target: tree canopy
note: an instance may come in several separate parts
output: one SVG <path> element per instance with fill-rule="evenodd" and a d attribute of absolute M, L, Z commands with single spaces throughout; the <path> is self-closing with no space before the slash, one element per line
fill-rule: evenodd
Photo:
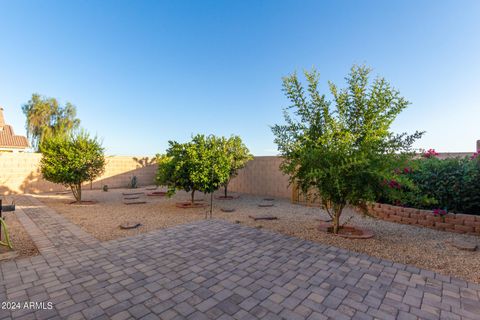
<path fill-rule="evenodd" d="M 382 182 L 386 177 L 390 176 L 397 162 L 402 160 L 400 154 L 406 154 L 411 151 L 412 143 L 421 136 L 422 132 L 417 132 L 412 135 L 391 133 L 390 128 L 395 118 L 409 105 L 408 101 L 383 78 L 370 79 L 371 70 L 364 66 L 353 66 L 349 75 L 345 78 L 347 85 L 345 89 L 339 89 L 334 83 L 329 83 L 332 100 L 321 94 L 318 87 L 319 75 L 315 70 L 304 73 L 307 83 L 306 89 L 295 73 L 283 79 L 283 90 L 292 105 L 284 109 L 285 124 L 276 125 L 272 127 L 276 143 L 283 159 L 281 169 L 290 176 L 290 182 L 296 184 L 303 193 L 318 197 L 323 207 L 331 217 L 333 222 L 333 230 L 336 234 L 340 227 L 340 215 L 347 204 L 358 205 L 370 200 L 374 200 Z"/>
<path fill-rule="evenodd" d="M 232 135 L 230 138 L 222 140 L 225 144 L 224 148 L 227 156 L 229 160 L 229 177 L 224 186 L 224 197 L 228 197 L 228 185 L 232 178 L 238 175 L 238 170 L 244 168 L 247 162 L 253 159 L 253 156 L 251 155 L 249 150 L 243 142 L 239 136 Z"/>
<path fill-rule="evenodd" d="M 166 185 L 169 189 L 169 194 L 173 194 L 176 190 L 180 189 L 191 193 L 191 200 L 193 205 L 195 191 L 200 191 L 206 193 L 214 192 L 228 180 L 230 172 L 229 160 L 226 155 L 225 150 L 225 138 L 219 138 L 212 135 L 206 136 L 200 134 L 193 137 L 191 141 L 184 143 L 179 143 L 175 141 L 169 141 L 169 147 L 166 154 L 157 156 L 158 169 L 157 174 L 156 181 L 158 185 Z"/>
<path fill-rule="evenodd" d="M 33 94 L 30 100 L 22 106 L 22 110 L 26 117 L 26 125 L 27 135 L 31 142 L 32 147 L 37 151 L 40 151 L 40 145 L 46 137 L 61 134 L 68 134 L 79 127 L 81 121 L 76 116 L 76 107 L 72 104 L 67 102 L 63 108 L 55 98 L 50 98 L 41 96 L 38 94 Z"/>
<path fill-rule="evenodd" d="M 73 195 L 77 201 L 81 201 L 82 193 L 81 187 L 82 183 L 93 180 L 99 176 L 104 172 L 105 165 L 104 150 L 97 138 L 91 138 L 85 131 L 68 135 L 57 135 L 45 137 L 41 145 L 42 158 L 40 165 L 42 174 L 45 179 L 55 183 L 59 183 L 71 188 Z"/>

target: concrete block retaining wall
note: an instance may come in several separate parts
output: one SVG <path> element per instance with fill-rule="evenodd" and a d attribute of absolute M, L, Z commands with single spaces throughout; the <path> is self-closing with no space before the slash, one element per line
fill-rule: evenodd
<path fill-rule="evenodd" d="M 408 208 L 376 203 L 369 208 L 369 212 L 374 216 L 383 220 L 405 224 L 421 226 L 443 231 L 446 231 L 458 233 L 464 233 L 480 235 L 480 215 L 455 214 L 449 213 L 443 217 L 434 216 L 433 211 L 429 210 L 423 210 L 412 208 Z"/>

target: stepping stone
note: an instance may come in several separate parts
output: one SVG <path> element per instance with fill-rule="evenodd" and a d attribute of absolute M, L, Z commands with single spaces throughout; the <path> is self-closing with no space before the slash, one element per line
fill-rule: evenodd
<path fill-rule="evenodd" d="M 329 223 L 327 222 L 332 222 L 332 219 L 328 217 L 324 218 L 317 218 L 314 220 L 318 221 L 323 222 Z"/>
<path fill-rule="evenodd" d="M 237 195 L 229 195 L 225 197 L 224 195 L 220 196 L 216 196 L 215 199 L 220 200 L 232 200 L 237 199 L 241 196 Z"/>
<path fill-rule="evenodd" d="M 236 210 L 233 208 L 221 208 L 221 211 L 224 212 L 233 212 Z"/>
<path fill-rule="evenodd" d="M 257 207 L 272 207 L 275 205 L 272 203 L 261 203 L 257 205 L 259 206 Z"/>
<path fill-rule="evenodd" d="M 127 193 L 123 193 L 121 194 L 125 196 L 140 195 L 145 193 L 143 192 L 134 192 L 128 193 L 128 192 Z"/>
<path fill-rule="evenodd" d="M 147 202 L 145 201 L 140 200 L 136 201 L 135 200 L 133 201 L 124 201 L 124 204 L 128 205 L 139 204 L 144 204 Z"/>
<path fill-rule="evenodd" d="M 128 223 L 121 224 L 120 227 L 122 229 L 133 229 L 137 228 L 142 225 L 141 224 L 137 222 L 126 222 Z"/>
<path fill-rule="evenodd" d="M 74 205 L 93 205 L 99 203 L 95 200 L 84 200 L 80 201 L 75 201 L 69 202 L 69 204 Z"/>
<path fill-rule="evenodd" d="M 127 196 L 122 199 L 127 200 L 132 200 L 139 199 L 139 196 L 131 196 L 129 197 Z"/>
<path fill-rule="evenodd" d="M 475 251 L 477 248 L 477 244 L 461 240 L 454 240 L 450 242 L 452 246 L 460 250 L 469 251 Z"/>
<path fill-rule="evenodd" d="M 179 202 L 175 204 L 176 207 L 184 209 L 195 208 L 205 208 L 209 205 L 208 204 L 200 201 L 198 203 L 195 199 L 195 201 L 193 204 L 190 202 Z"/>
<path fill-rule="evenodd" d="M 261 215 L 255 216 L 249 215 L 249 218 L 253 219 L 254 221 L 261 220 L 276 220 L 279 219 L 275 216 L 269 215 Z"/>
<path fill-rule="evenodd" d="M 152 192 L 147 194 L 147 196 L 164 196 L 168 193 L 160 191 L 155 191 L 157 192 Z"/>
<path fill-rule="evenodd" d="M 262 200 L 267 201 L 273 201 L 276 199 L 272 198 L 265 198 Z"/>
<path fill-rule="evenodd" d="M 157 190 L 158 187 L 146 187 L 145 189 L 150 191 L 153 190 Z"/>

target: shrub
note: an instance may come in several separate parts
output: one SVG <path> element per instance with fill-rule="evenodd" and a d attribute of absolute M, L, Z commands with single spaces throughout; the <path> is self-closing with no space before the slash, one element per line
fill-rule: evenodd
<path fill-rule="evenodd" d="M 412 181 L 422 193 L 436 200 L 438 207 L 443 208 L 449 211 L 476 214 L 480 214 L 480 161 L 477 159 L 472 159 L 466 158 L 453 158 L 442 160 L 435 158 L 416 160 L 418 167 L 412 174 Z"/>
<path fill-rule="evenodd" d="M 414 207 L 428 209 L 432 209 L 441 208 L 447 211 L 467 213 L 470 214 L 480 214 L 480 159 L 476 156 L 461 158 L 449 158 L 443 160 L 433 156 L 412 160 L 409 165 L 412 167 L 412 172 L 407 175 L 401 174 L 396 174 L 405 182 L 397 193 L 388 190 L 388 186 L 384 186 L 384 190 L 383 197 L 380 201 Z"/>
<path fill-rule="evenodd" d="M 105 163 L 104 150 L 97 138 L 90 138 L 88 134 L 84 132 L 74 134 L 51 136 L 43 140 L 40 148 L 42 153 L 42 157 L 40 165 L 43 177 L 47 180 L 56 183 L 60 183 L 71 188 L 73 195 L 77 201 L 81 201 L 82 193 L 81 187 L 82 183 L 93 180 L 104 172 Z"/>

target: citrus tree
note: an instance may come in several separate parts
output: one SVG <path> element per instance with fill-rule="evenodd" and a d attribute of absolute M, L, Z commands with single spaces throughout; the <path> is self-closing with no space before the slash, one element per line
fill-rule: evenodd
<path fill-rule="evenodd" d="M 272 126 L 276 143 L 283 159 L 281 166 L 282 171 L 289 175 L 291 183 L 296 183 L 303 194 L 317 197 L 332 220 L 333 233 L 338 233 L 340 226 L 340 217 L 346 205 L 358 205 L 374 200 L 381 187 L 382 182 L 390 176 L 404 154 L 408 154 L 414 141 L 422 136 L 422 132 L 417 132 L 412 135 L 391 133 L 390 126 L 399 113 L 408 106 L 409 102 L 383 78 L 377 78 L 371 81 L 369 77 L 371 70 L 363 66 L 354 66 L 346 78 L 347 88 L 339 89 L 334 83 L 329 83 L 332 100 L 328 100 L 318 89 L 319 74 L 315 70 L 304 73 L 307 83 L 305 88 L 295 73 L 283 79 L 283 89 L 291 104 L 284 112 L 285 124 Z"/>
<path fill-rule="evenodd" d="M 169 141 L 169 147 L 164 155 L 157 155 L 158 169 L 156 179 L 157 184 L 167 186 L 169 195 L 174 194 L 176 190 L 184 190 L 191 193 L 191 203 L 194 204 L 194 196 L 196 191 L 207 193 L 211 193 L 218 189 L 228 180 L 230 172 L 229 160 L 224 150 L 225 142 L 225 138 L 219 138 L 212 135 L 208 136 L 198 134 L 193 137 L 191 141 L 184 143 L 179 143 L 175 141 Z"/>
<path fill-rule="evenodd" d="M 46 137 L 42 142 L 40 146 L 42 157 L 40 164 L 41 172 L 44 178 L 49 181 L 65 185 L 71 189 L 76 201 L 81 201 L 82 197 L 82 183 L 93 180 L 104 172 L 105 164 L 104 150 L 97 138 L 92 138 L 85 132 L 81 132 L 68 135 L 55 135 Z"/>
<path fill-rule="evenodd" d="M 253 157 L 250 153 L 248 149 L 239 136 L 232 136 L 228 139 L 224 139 L 225 145 L 225 152 L 228 158 L 229 162 L 229 177 L 224 185 L 224 197 L 227 198 L 228 196 L 228 185 L 231 180 L 238 174 L 238 170 L 244 168 L 247 162 L 253 159 Z"/>

